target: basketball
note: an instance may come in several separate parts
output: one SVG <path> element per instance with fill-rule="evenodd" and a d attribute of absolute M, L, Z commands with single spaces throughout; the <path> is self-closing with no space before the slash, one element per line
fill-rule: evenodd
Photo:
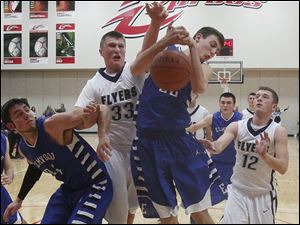
<path fill-rule="evenodd" d="M 10 42 L 8 46 L 8 50 L 11 56 L 14 57 L 20 57 L 21 55 L 21 38 L 19 37 L 14 37 Z"/>
<path fill-rule="evenodd" d="M 38 57 L 46 57 L 47 55 L 47 37 L 43 36 L 41 37 L 39 37 L 35 43 L 34 48 L 35 52 Z"/>
<path fill-rule="evenodd" d="M 181 89 L 189 83 L 190 79 L 191 69 L 192 71 L 190 60 L 188 56 L 181 52 L 176 50 L 164 50 L 155 56 L 150 67 L 150 71 L 152 79 L 157 86 L 163 90 L 170 91 L 177 91 Z"/>

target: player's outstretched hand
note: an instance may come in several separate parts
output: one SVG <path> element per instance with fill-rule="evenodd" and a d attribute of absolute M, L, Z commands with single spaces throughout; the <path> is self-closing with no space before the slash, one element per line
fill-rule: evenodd
<path fill-rule="evenodd" d="M 1 174 L 1 185 L 8 185 L 12 183 L 12 177 L 5 174 Z"/>
<path fill-rule="evenodd" d="M 146 9 L 147 13 L 153 22 L 160 24 L 162 22 L 168 17 L 168 12 L 162 4 L 157 2 L 154 2 L 150 4 L 148 3 L 146 3 Z"/>
<path fill-rule="evenodd" d="M 202 144 L 204 148 L 212 154 L 218 154 L 218 153 L 215 147 L 214 142 L 210 142 L 212 141 L 205 139 L 201 139 L 197 141 L 200 141 L 198 142 Z"/>
<path fill-rule="evenodd" d="M 190 133 L 193 133 L 197 131 L 197 130 L 194 124 L 191 124 L 190 126 L 186 128 L 186 131 Z"/>
<path fill-rule="evenodd" d="M 100 160 L 104 162 L 109 160 L 112 155 L 112 149 L 108 135 L 103 135 L 100 139 L 96 150 L 97 152 L 97 154 Z"/>
<path fill-rule="evenodd" d="M 270 138 L 268 137 L 268 133 L 264 132 L 263 134 L 261 133 L 260 135 L 261 139 L 260 141 L 256 140 L 256 151 L 262 158 L 268 151 L 268 150 L 270 143 Z"/>

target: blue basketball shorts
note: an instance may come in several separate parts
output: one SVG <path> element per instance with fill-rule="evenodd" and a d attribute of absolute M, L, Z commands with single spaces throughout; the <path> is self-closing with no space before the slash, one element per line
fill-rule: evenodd
<path fill-rule="evenodd" d="M 110 179 L 106 179 L 100 182 L 92 184 L 78 190 L 72 190 L 68 187 L 66 187 L 63 183 L 60 187 L 51 197 L 48 203 L 45 213 L 41 222 L 41 224 L 47 224 L 68 223 L 66 224 L 76 223 L 95 224 L 102 223 L 102 220 L 111 201 L 113 191 L 111 181 Z"/>
<path fill-rule="evenodd" d="M 180 131 L 172 134 L 164 135 L 147 134 L 138 132 L 133 144 L 131 154 L 131 162 L 132 172 L 137 191 L 140 206 L 142 210 L 144 217 L 149 218 L 157 217 L 164 218 L 177 215 L 178 209 L 176 197 L 178 191 L 182 201 L 182 205 L 185 209 L 186 213 L 190 213 L 202 211 L 213 205 L 211 198 L 212 195 L 218 195 L 220 199 L 225 200 L 227 193 L 220 188 L 218 188 L 221 183 L 218 173 L 212 161 L 201 144 L 196 141 L 192 135 L 188 134 L 184 131 Z M 211 188 L 214 184 L 214 193 L 211 192 Z"/>

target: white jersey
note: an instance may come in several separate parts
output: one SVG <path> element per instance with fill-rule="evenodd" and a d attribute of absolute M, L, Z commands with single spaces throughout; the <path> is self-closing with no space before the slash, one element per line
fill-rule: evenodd
<path fill-rule="evenodd" d="M 275 190 L 277 184 L 275 176 L 275 171 L 264 162 L 256 152 L 255 147 L 255 140 L 261 140 L 260 135 L 263 131 L 267 132 L 271 142 L 268 150 L 268 154 L 275 156 L 274 139 L 275 130 L 279 125 L 272 120 L 266 126 L 259 129 L 255 131 L 251 126 L 252 118 L 249 119 L 238 121 L 238 132 L 237 136 L 235 140 L 235 148 L 237 152 L 236 157 L 236 163 L 233 170 L 233 174 L 231 178 L 232 185 L 242 191 L 246 191 L 247 193 L 260 194 L 264 194 L 270 191 Z"/>
<path fill-rule="evenodd" d="M 114 76 L 110 76 L 104 72 L 106 68 L 102 68 L 98 70 L 93 78 L 87 81 L 86 85 L 81 92 L 75 105 L 79 107 L 85 107 L 89 102 L 94 100 L 98 103 L 106 105 L 111 109 L 111 116 L 110 131 L 109 133 L 110 141 L 114 149 L 121 151 L 129 151 L 136 132 L 133 120 L 136 103 L 141 92 L 144 83 L 145 75 L 133 76 L 130 69 L 130 64 L 126 63 L 122 71 L 118 73 Z"/>
<path fill-rule="evenodd" d="M 242 113 L 243 116 L 242 119 L 246 119 L 252 117 L 253 117 L 254 112 L 250 110 L 247 108 L 243 110 Z"/>
<path fill-rule="evenodd" d="M 191 119 L 191 124 L 194 124 L 203 119 L 208 115 L 209 115 L 209 111 L 204 107 L 200 105 L 195 106 L 197 107 L 192 108 L 188 108 L 188 111 L 190 115 Z M 204 130 L 202 129 L 200 129 L 196 131 L 194 135 L 197 139 L 203 139 L 204 137 Z"/>

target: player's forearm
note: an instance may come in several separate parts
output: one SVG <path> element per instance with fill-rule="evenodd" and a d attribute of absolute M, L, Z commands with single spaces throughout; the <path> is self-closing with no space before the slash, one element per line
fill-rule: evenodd
<path fill-rule="evenodd" d="M 205 125 L 207 124 L 205 124 L 200 121 L 201 122 L 196 123 L 191 126 L 191 128 L 195 131 L 199 130 L 207 126 Z"/>
<path fill-rule="evenodd" d="M 234 138 L 234 134 L 233 134 L 229 132 L 225 132 L 222 136 L 217 139 L 217 141 L 213 142 L 214 144 L 215 150 L 219 153 L 221 153 L 231 142 Z"/>
<path fill-rule="evenodd" d="M 215 151 L 215 153 L 218 154 L 222 152 L 222 151 L 226 148 L 222 146 L 225 146 L 221 143 L 223 142 L 218 141 L 214 141 L 213 143 L 212 141 Z"/>
<path fill-rule="evenodd" d="M 101 105 L 101 107 L 100 112 L 101 112 L 97 122 L 98 128 L 98 137 L 100 138 L 106 135 L 108 135 L 109 131 L 110 121 L 110 117 L 111 117 L 109 109 L 106 105 Z"/>
<path fill-rule="evenodd" d="M 267 153 L 263 156 L 261 156 L 261 157 L 267 165 L 271 167 L 274 170 L 280 173 L 281 174 L 285 174 L 288 168 L 288 160 L 283 159 L 279 159 Z"/>
<path fill-rule="evenodd" d="M 166 48 L 167 44 L 163 39 L 151 46 L 151 47 L 139 54 L 133 63 L 131 67 L 132 74 L 135 75 L 141 74 L 148 70 L 149 67 L 154 57 L 165 48 Z"/>
<path fill-rule="evenodd" d="M 13 181 L 14 177 L 14 170 L 13 169 L 9 169 L 5 171 L 6 175 L 10 178 L 11 182 Z"/>
<path fill-rule="evenodd" d="M 207 85 L 207 80 L 203 70 L 201 64 L 199 60 L 199 56 L 198 54 L 195 46 L 191 46 L 193 47 L 190 47 L 191 60 L 192 70 L 191 79 L 192 89 L 194 93 L 200 94 L 206 91 Z"/>
<path fill-rule="evenodd" d="M 74 128 L 80 130 L 89 128 L 96 124 L 100 115 L 100 111 L 96 109 L 95 109 L 96 111 L 95 112 L 88 115 L 87 116 L 84 112 L 84 109 L 80 108 L 76 108 L 73 112 L 72 115 L 71 120 L 73 123 L 71 128 Z"/>
<path fill-rule="evenodd" d="M 158 35 L 160 28 L 160 23 L 159 23 L 155 21 L 151 20 L 149 27 L 145 35 L 143 42 L 143 44 L 141 52 L 142 52 L 152 46 L 157 41 Z"/>
<path fill-rule="evenodd" d="M 19 192 L 18 197 L 19 200 L 24 200 L 27 195 L 31 189 L 32 189 L 35 184 L 38 179 L 39 181 L 40 175 L 41 177 L 42 172 L 33 165 L 29 165 L 25 175 Z"/>

